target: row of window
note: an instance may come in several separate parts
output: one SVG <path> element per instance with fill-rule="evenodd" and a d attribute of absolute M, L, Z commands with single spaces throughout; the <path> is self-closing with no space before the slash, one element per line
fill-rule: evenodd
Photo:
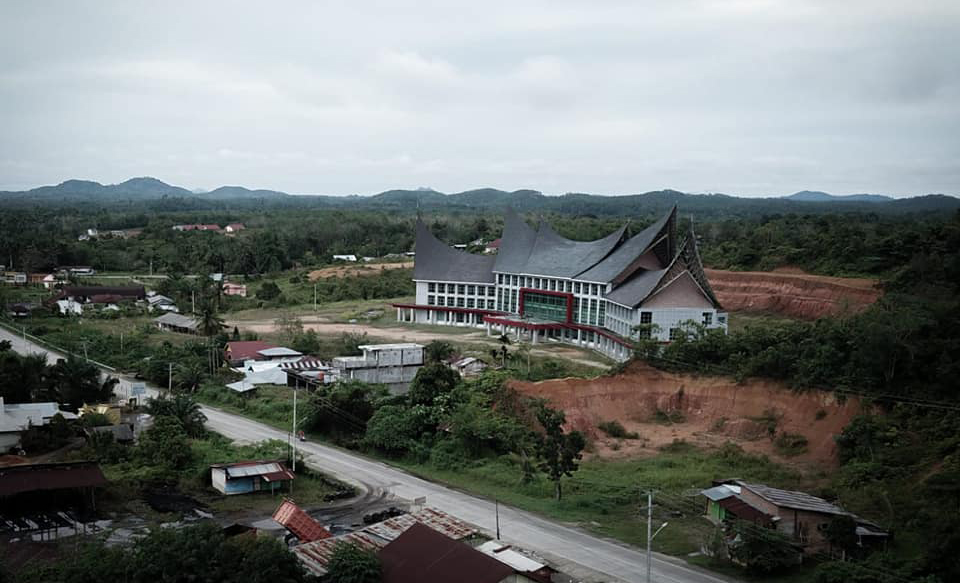
<path fill-rule="evenodd" d="M 489 286 L 462 284 L 451 284 L 428 282 L 428 293 L 445 293 L 461 295 L 465 295 L 494 296 L 494 286 Z"/>
<path fill-rule="evenodd" d="M 433 306 L 433 305 L 450 307 L 487 309 L 491 310 L 495 309 L 495 304 L 493 299 L 485 300 L 472 298 L 441 296 L 427 295 L 427 305 Z"/>
<path fill-rule="evenodd" d="M 590 295 L 599 296 L 603 291 L 604 286 L 597 284 L 584 283 L 550 278 L 543 278 L 539 277 L 498 274 L 498 284 L 524 288 L 538 289 L 548 291 L 553 291 L 571 293 L 583 295 Z"/>

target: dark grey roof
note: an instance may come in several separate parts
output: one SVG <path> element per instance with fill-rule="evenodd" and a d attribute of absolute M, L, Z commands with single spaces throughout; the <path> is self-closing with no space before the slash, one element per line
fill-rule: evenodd
<path fill-rule="evenodd" d="M 541 222 L 533 248 L 521 273 L 560 277 L 573 277 L 604 259 L 620 242 L 626 229 L 626 225 L 605 237 L 594 241 L 586 242 L 573 241 L 560 236 L 545 222 Z"/>
<path fill-rule="evenodd" d="M 748 489 L 768 501 L 780 507 L 802 510 L 826 514 L 845 515 L 854 516 L 845 510 L 822 499 L 803 492 L 783 490 L 759 484 L 751 484 L 744 482 L 737 482 L 743 487 Z"/>
<path fill-rule="evenodd" d="M 488 283 L 494 282 L 493 269 L 495 257 L 477 255 L 453 249 L 437 239 L 422 221 L 418 220 L 416 228 L 414 280 L 423 280 Z"/>
<path fill-rule="evenodd" d="M 504 218 L 504 228 L 498 253 L 495 260 L 493 270 L 497 272 L 514 273 L 519 273 L 523 272 L 537 237 L 537 232 L 532 228 L 512 209 L 508 208 Z"/>
<path fill-rule="evenodd" d="M 153 320 L 158 323 L 176 327 L 194 330 L 197 328 L 198 324 L 194 319 L 178 314 L 169 312 Z"/>
<path fill-rule="evenodd" d="M 579 274 L 577 278 L 585 281 L 610 282 L 623 272 L 657 240 L 659 235 L 675 213 L 675 208 L 647 228 L 628 240 L 602 261 Z"/>
<path fill-rule="evenodd" d="M 658 270 L 642 271 L 626 282 L 616 288 L 605 296 L 606 299 L 621 305 L 634 308 L 641 303 L 652 293 L 663 277 L 667 272 L 669 268 Z"/>

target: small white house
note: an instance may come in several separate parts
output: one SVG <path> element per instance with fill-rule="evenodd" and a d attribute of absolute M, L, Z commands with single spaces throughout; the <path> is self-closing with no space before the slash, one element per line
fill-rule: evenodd
<path fill-rule="evenodd" d="M 69 299 L 56 300 L 56 304 L 58 311 L 61 315 L 72 316 L 81 316 L 83 312 L 83 305 L 77 301 Z"/>
<path fill-rule="evenodd" d="M 357 262 L 357 257 L 353 254 L 349 254 L 347 255 L 333 255 L 333 260 L 336 261 Z"/>

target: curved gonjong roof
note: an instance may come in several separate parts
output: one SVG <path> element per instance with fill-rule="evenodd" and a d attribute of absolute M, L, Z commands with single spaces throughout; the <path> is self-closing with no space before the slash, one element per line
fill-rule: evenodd
<path fill-rule="evenodd" d="M 628 240 L 602 261 L 580 273 L 576 279 L 597 282 L 611 282 L 627 272 L 631 266 L 649 247 L 663 236 L 671 236 L 672 222 L 675 216 L 676 206 L 657 221 L 639 233 Z"/>
<path fill-rule="evenodd" d="M 422 221 L 418 220 L 416 227 L 414 280 L 427 280 L 484 283 L 494 282 L 493 269 L 495 257 L 472 254 L 452 248 L 437 239 Z"/>
<path fill-rule="evenodd" d="M 605 237 L 591 242 L 580 242 L 564 238 L 555 232 L 549 224 L 544 221 L 539 226 L 537 237 L 523 273 L 559 277 L 573 277 L 604 259 L 621 241 L 626 229 L 626 225 Z"/>
<path fill-rule="evenodd" d="M 560 277 L 573 277 L 604 259 L 622 240 L 626 225 L 605 237 L 591 242 L 583 242 L 567 239 L 556 233 L 545 221 L 541 221 L 537 231 L 531 228 L 513 210 L 508 210 L 505 219 L 505 225 L 500 249 L 494 265 L 494 271 L 498 272 Z"/>
<path fill-rule="evenodd" d="M 507 208 L 504 219 L 504 228 L 501 238 L 501 242 L 492 271 L 510 273 L 521 273 L 525 267 L 537 237 L 537 232 L 526 223 L 512 208 Z"/>

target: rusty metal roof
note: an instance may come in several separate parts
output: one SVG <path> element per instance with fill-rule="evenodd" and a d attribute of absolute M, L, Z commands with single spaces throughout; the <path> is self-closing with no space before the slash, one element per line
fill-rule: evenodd
<path fill-rule="evenodd" d="M 291 500 L 285 499 L 272 516 L 275 521 L 285 527 L 303 543 L 330 538 L 331 534 L 318 522 L 301 509 Z"/>
<path fill-rule="evenodd" d="M 406 514 L 389 519 L 383 522 L 371 525 L 365 529 L 387 540 L 394 540 L 414 524 L 418 523 L 426 525 L 438 532 L 455 540 L 459 540 L 475 534 L 477 530 L 470 525 L 444 512 L 431 508 L 426 508 L 414 514 Z"/>
<path fill-rule="evenodd" d="M 423 524 L 414 524 L 400 536 L 385 547 L 379 554 L 383 570 L 382 579 L 383 583 L 423 583 L 428 582 L 499 583 L 516 572 L 514 568 L 467 545 L 444 535 Z"/>
<path fill-rule="evenodd" d="M 65 489 L 100 486 L 106 485 L 107 481 L 98 465 L 94 462 L 77 462 L 36 464 L 0 467 L 0 496 L 10 496 L 31 491 Z"/>
<path fill-rule="evenodd" d="M 347 535 L 310 542 L 296 546 L 293 550 L 305 567 L 315 575 L 324 575 L 335 545 L 341 541 L 355 544 L 365 549 L 378 550 L 397 538 L 415 524 L 423 524 L 444 535 L 455 540 L 461 540 L 478 532 L 473 526 L 446 513 L 432 508 L 425 508 L 419 512 L 399 516 L 369 526 Z"/>
<path fill-rule="evenodd" d="M 389 541 L 381 539 L 362 530 L 342 536 L 320 540 L 296 546 L 292 550 L 304 566 L 313 574 L 319 576 L 326 574 L 326 567 L 332 557 L 336 545 L 341 542 L 353 544 L 363 549 L 377 551 L 385 546 Z"/>

